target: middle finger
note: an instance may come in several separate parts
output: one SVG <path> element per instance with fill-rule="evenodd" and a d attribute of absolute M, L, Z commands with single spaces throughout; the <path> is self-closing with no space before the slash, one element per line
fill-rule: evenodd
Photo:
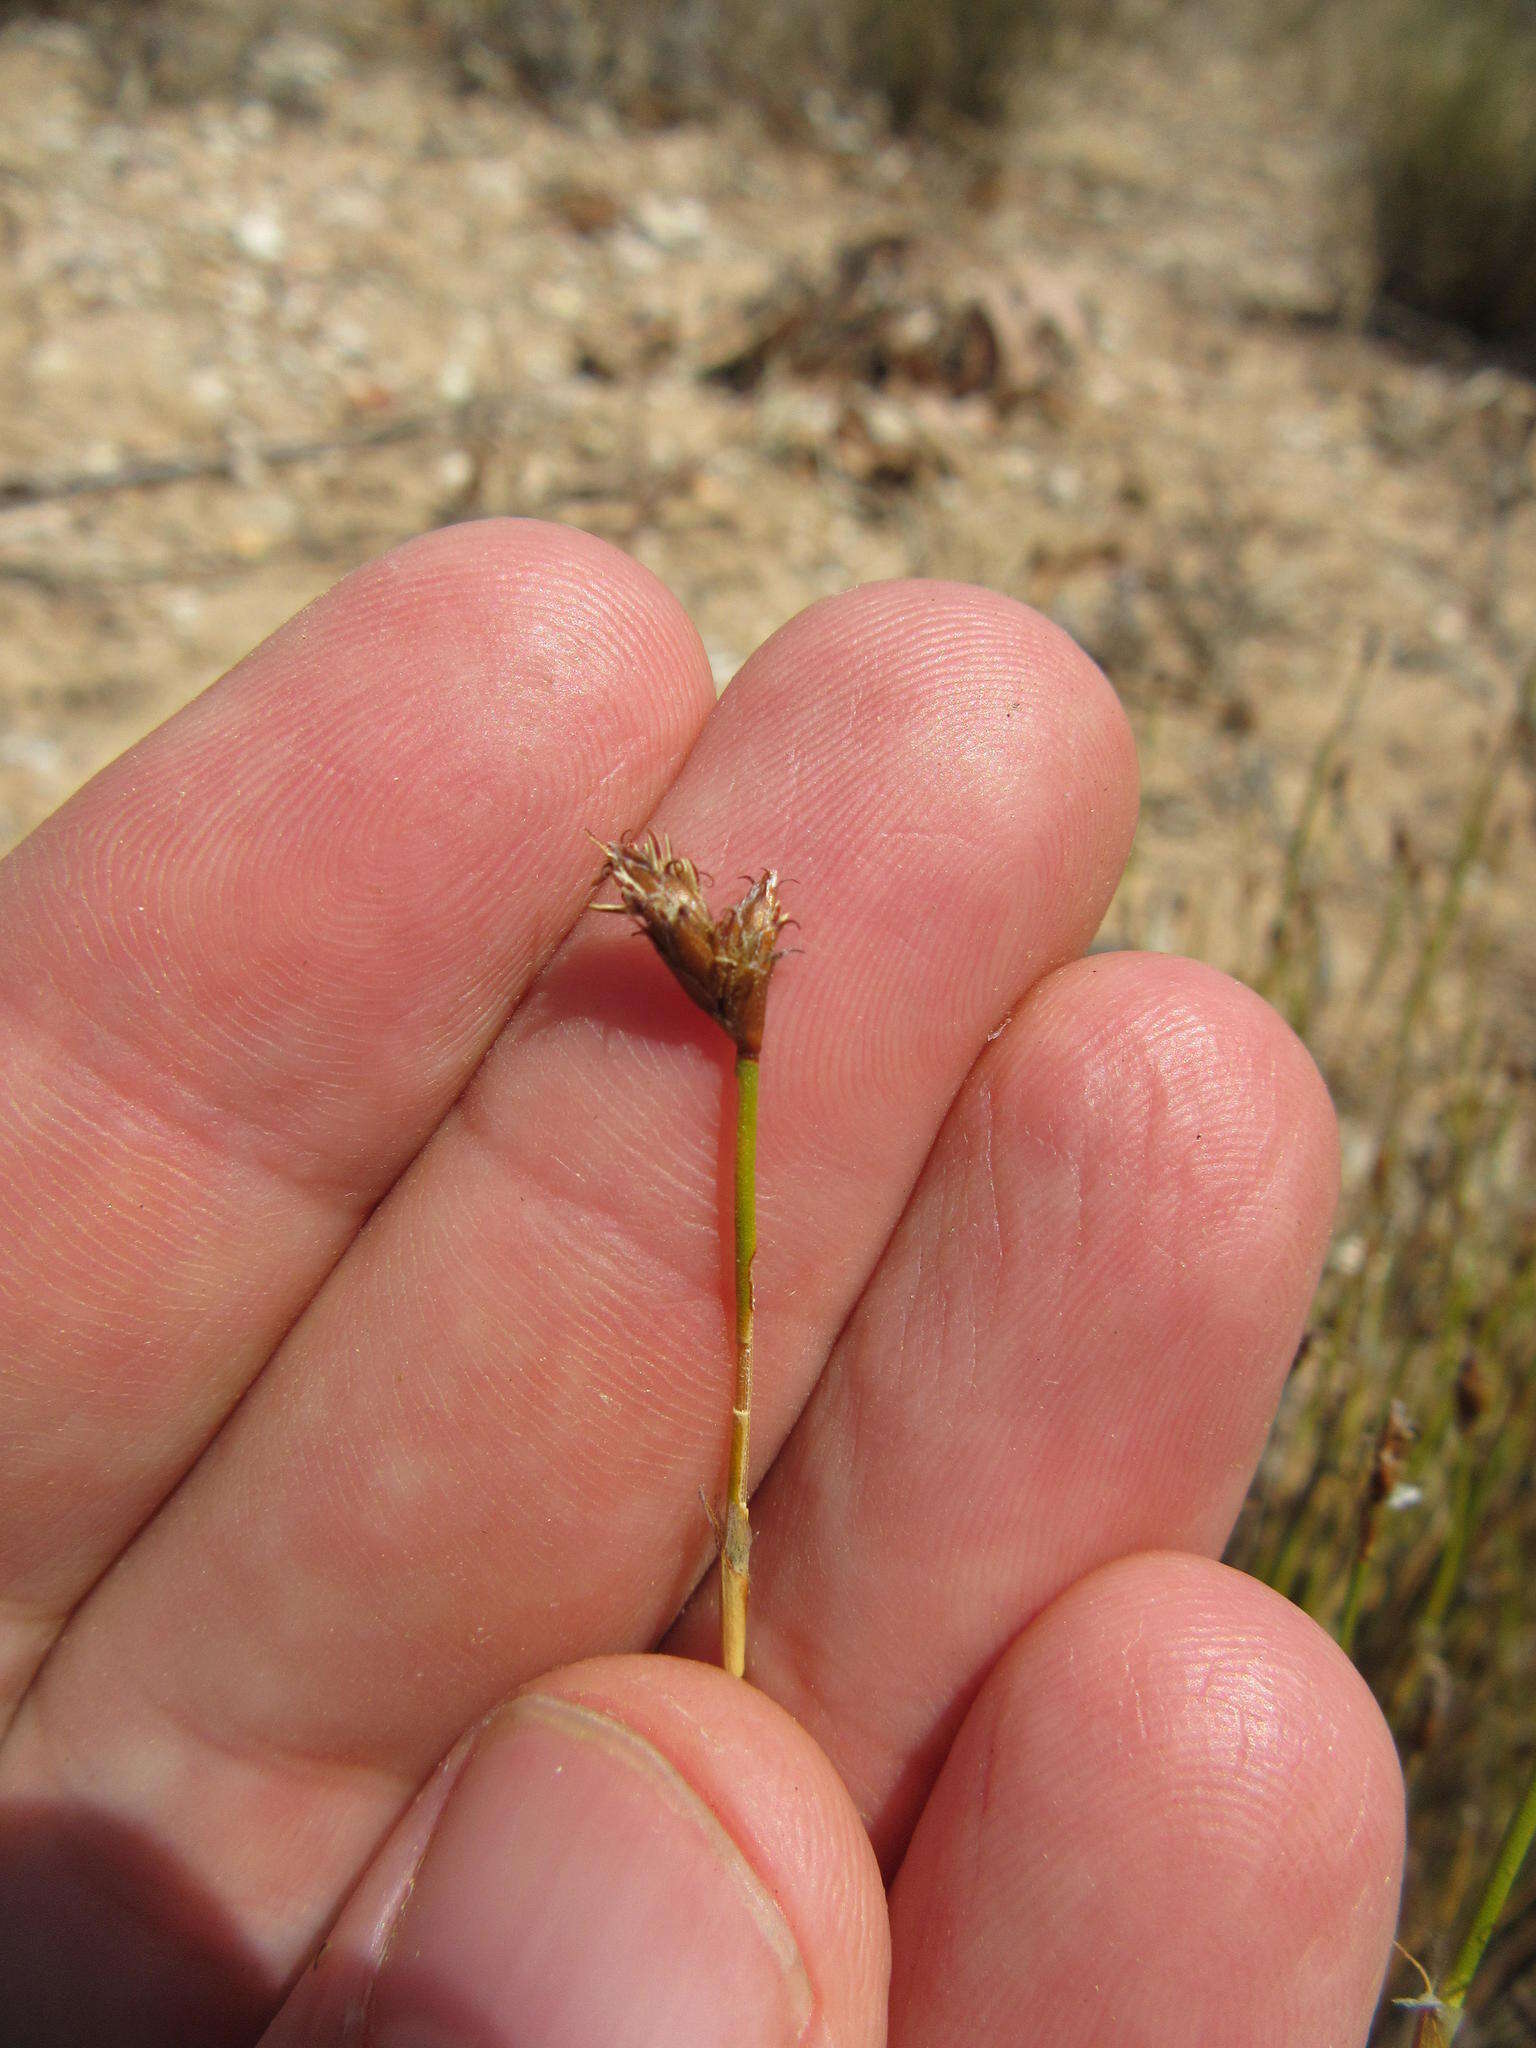
<path fill-rule="evenodd" d="M 1119 1555 L 1153 1548 L 1220 1553 L 1251 1477 L 1326 1249 L 1337 1184 L 1337 1141 L 1328 1093 L 1305 1050 L 1272 1008 L 1213 970 L 1162 955 L 1116 953 L 1068 964 L 1039 983 L 966 1077 L 900 1223 L 755 1503 L 750 1674 L 816 1736 L 855 1798 L 885 1868 L 894 1868 L 971 1699 L 1005 1644 L 1078 1578 Z M 666 1648 L 712 1659 L 719 1630 L 714 1575 L 700 1586 Z"/>

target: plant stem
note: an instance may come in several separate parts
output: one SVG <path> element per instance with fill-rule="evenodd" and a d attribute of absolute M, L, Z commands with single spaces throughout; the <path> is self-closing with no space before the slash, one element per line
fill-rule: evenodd
<path fill-rule="evenodd" d="M 1522 1801 L 1507 1830 L 1471 1926 L 1442 1991 L 1444 2001 L 1456 2008 L 1461 2007 L 1536 1834 L 1536 1774 L 1534 1770 Z"/>
<path fill-rule="evenodd" d="M 1370 1548 L 1363 1542 L 1356 1550 L 1349 1579 L 1344 1607 L 1338 1627 L 1337 1638 L 1339 1646 L 1348 1656 L 1353 1657 L 1355 1639 L 1359 1621 L 1370 1558 Z"/>
<path fill-rule="evenodd" d="M 1296 1029 L 1301 1026 L 1294 1014 L 1297 999 L 1289 984 L 1296 939 L 1295 921 L 1305 899 L 1308 857 L 1318 817 L 1343 748 L 1354 727 L 1366 693 L 1376 671 L 1380 649 L 1379 637 L 1372 633 L 1363 641 L 1339 712 L 1311 759 L 1306 787 L 1286 847 L 1279 900 L 1269 935 L 1268 953 L 1254 986 L 1285 1013 Z"/>
<path fill-rule="evenodd" d="M 1518 684 L 1516 709 L 1466 800 L 1444 889 L 1423 938 L 1395 1029 L 1390 1076 L 1380 1117 L 1374 1178 L 1384 1205 L 1390 1195 L 1419 1024 L 1431 1001 L 1442 961 L 1456 931 L 1471 875 L 1482 859 L 1499 789 L 1509 765 L 1520 758 L 1522 742 L 1536 721 L 1536 664 L 1533 660 Z"/>
<path fill-rule="evenodd" d="M 1405 1409 L 1394 1398 L 1378 1435 L 1358 1519 L 1356 1540 L 1337 1640 L 1347 1655 L 1353 1656 L 1355 1636 L 1360 1616 L 1369 1567 L 1379 1533 L 1382 1515 L 1399 1479 L 1407 1450 L 1414 1432 Z"/>
<path fill-rule="evenodd" d="M 1533 1772 L 1523 1798 L 1505 1834 L 1470 1927 L 1439 1994 L 1436 2007 L 1422 2015 L 1416 2037 L 1416 2048 L 1448 2048 L 1459 2028 L 1468 1992 L 1536 1835 L 1536 1771 Z"/>
<path fill-rule="evenodd" d="M 721 1553 L 722 1665 L 736 1677 L 744 1676 L 750 1533 L 747 1498 L 754 1325 L 754 1261 L 756 1244 L 755 1167 L 759 1064 L 756 1058 L 742 1053 L 736 1060 L 737 1105 L 735 1189 L 736 1383 L 733 1407 L 725 1530 Z"/>
<path fill-rule="evenodd" d="M 1477 1493 L 1473 1446 L 1464 1440 L 1457 1445 L 1453 1482 L 1450 1524 L 1420 1621 L 1420 1635 L 1430 1646 L 1436 1644 L 1462 1579 L 1476 1513 Z"/>
<path fill-rule="evenodd" d="M 776 871 L 765 870 L 736 905 L 714 917 L 702 893 L 698 868 L 685 856 L 674 852 L 665 836 L 651 835 L 613 845 L 598 841 L 605 860 L 602 880 L 613 879 L 620 899 L 612 908 L 629 915 L 646 934 L 684 992 L 728 1034 L 736 1048 L 735 1242 L 736 1366 L 725 1520 L 720 1539 L 722 1663 L 733 1676 L 744 1676 L 751 1535 L 747 1502 L 754 1335 L 755 1169 L 759 1067 L 770 978 L 781 955 L 776 943 L 789 919 L 780 901 Z"/>

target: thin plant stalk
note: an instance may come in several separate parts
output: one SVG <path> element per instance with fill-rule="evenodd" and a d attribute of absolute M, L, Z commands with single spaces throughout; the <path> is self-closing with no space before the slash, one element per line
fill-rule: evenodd
<path fill-rule="evenodd" d="M 1466 1449 L 1459 1458 L 1453 1485 L 1451 1527 L 1426 1601 L 1422 1623 L 1424 1633 L 1431 1643 L 1437 1642 L 1462 1582 L 1474 1532 L 1492 1473 L 1476 1471 L 1474 1453 Z"/>
<path fill-rule="evenodd" d="M 1347 1655 L 1353 1656 L 1355 1638 L 1361 1614 L 1367 1575 L 1380 1529 L 1382 1516 L 1399 1478 L 1413 1431 L 1406 1412 L 1398 1401 L 1392 1401 L 1378 1437 L 1357 1526 L 1357 1534 L 1342 1613 L 1337 1630 L 1337 1641 Z"/>
<path fill-rule="evenodd" d="M 1361 1544 L 1356 1550 L 1347 1587 L 1345 1602 L 1338 1628 L 1337 1639 L 1339 1646 L 1348 1656 L 1353 1657 L 1355 1640 L 1363 1604 L 1363 1598 L 1370 1558 L 1370 1550 Z"/>
<path fill-rule="evenodd" d="M 1278 906 L 1270 927 L 1267 956 L 1255 984 L 1260 992 L 1284 1010 L 1295 1028 L 1300 1020 L 1292 1013 L 1302 1000 L 1290 987 L 1291 971 L 1295 964 L 1297 918 L 1304 913 L 1308 898 L 1307 881 L 1308 857 L 1322 806 L 1340 763 L 1341 755 L 1357 721 L 1368 688 L 1377 671 L 1381 649 L 1380 637 L 1372 633 L 1362 643 L 1340 710 L 1313 755 L 1303 796 L 1286 846 Z"/>
<path fill-rule="evenodd" d="M 1460 2026 L 1467 1998 L 1492 1936 L 1502 1916 L 1536 1834 L 1536 1770 L 1533 1771 L 1522 1800 L 1506 1832 L 1465 1939 L 1446 1978 L 1434 1998 L 1423 2002 L 1415 2035 L 1415 2048 L 1449 2048 Z"/>
<path fill-rule="evenodd" d="M 1493 747 L 1464 807 L 1446 882 L 1420 946 L 1410 982 L 1396 1022 L 1390 1076 L 1380 1116 L 1374 1179 L 1383 1201 L 1389 1191 L 1396 1163 L 1403 1108 L 1408 1092 L 1419 1024 L 1430 1003 L 1442 962 L 1459 923 L 1468 884 L 1483 855 L 1499 789 L 1510 763 L 1519 758 L 1522 742 L 1536 725 L 1536 660 L 1532 662 L 1519 683 L 1516 708 L 1499 743 Z"/>
<path fill-rule="evenodd" d="M 594 906 L 630 916 L 649 938 L 686 994 L 724 1029 L 736 1047 L 735 1220 L 735 1374 L 724 1520 L 715 1524 L 721 1555 L 721 1640 L 723 1667 L 735 1677 L 744 1677 L 751 1535 L 748 1504 L 754 1327 L 755 1196 L 758 1083 L 769 983 L 780 954 L 776 942 L 789 920 L 781 904 L 775 871 L 765 871 L 736 905 L 716 916 L 707 907 L 697 866 L 660 836 L 611 844 L 597 841 L 606 859 L 601 880 L 612 880 L 618 891 L 618 904 Z"/>
<path fill-rule="evenodd" d="M 1456 1378 L 1454 1401 L 1457 1423 L 1449 1526 L 1419 1623 L 1420 1638 L 1435 1646 L 1460 1586 L 1477 1516 L 1481 1504 L 1477 1470 L 1478 1458 L 1475 1431 L 1490 1402 L 1489 1389 L 1473 1354 L 1467 1354 Z"/>
<path fill-rule="evenodd" d="M 754 1321 L 754 1264 L 756 1245 L 755 1173 L 759 1061 L 754 1057 L 739 1053 L 735 1067 L 737 1099 L 735 1162 L 736 1383 L 732 1414 L 725 1527 L 721 1549 L 722 1664 L 731 1675 L 742 1677 L 745 1669 L 746 1619 L 751 1538 L 747 1494 L 750 1451 Z"/>

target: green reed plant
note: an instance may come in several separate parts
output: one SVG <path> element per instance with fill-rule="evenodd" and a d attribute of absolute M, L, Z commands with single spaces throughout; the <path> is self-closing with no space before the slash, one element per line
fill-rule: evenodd
<path fill-rule="evenodd" d="M 1479 2048 L 1527 2048 L 1530 2029 L 1510 1988 L 1531 1957 L 1527 1802 L 1501 1842 L 1513 1757 L 1529 1757 L 1528 1701 L 1536 1674 L 1536 1607 L 1528 1588 L 1536 1543 L 1536 1215 L 1528 1195 L 1536 1141 L 1536 1071 L 1506 993 L 1513 960 L 1490 952 L 1484 908 L 1510 821 L 1519 829 L 1533 763 L 1533 668 L 1517 681 L 1514 711 L 1470 762 L 1461 802 L 1437 853 L 1429 824 L 1417 818 L 1394 828 L 1380 874 L 1375 920 L 1356 961 L 1329 930 L 1330 907 L 1345 875 L 1358 887 L 1358 843 L 1348 815 L 1351 761 L 1360 744 L 1361 673 L 1356 668 L 1306 770 L 1293 822 L 1281 846 L 1258 980 L 1311 1041 L 1346 1115 L 1348 1169 L 1340 1232 L 1268 1453 L 1228 1554 L 1332 1623 L 1382 1702 L 1404 1755 L 1410 1794 L 1409 1868 L 1401 1935 L 1438 1973 L 1411 2021 L 1420 2048 L 1438 2048 L 1464 2014 L 1477 2021 Z M 1395 1399 L 1417 1429 L 1394 1474 L 1382 1471 L 1383 1423 Z M 1378 2021 L 1377 2048 L 1401 2048 L 1404 2017 L 1388 2007 Z"/>
<path fill-rule="evenodd" d="M 1535 1769 L 1503 1837 L 1466 1934 L 1444 1982 L 1436 1988 L 1431 1981 L 1423 1997 L 1399 2002 L 1418 2013 L 1413 2048 L 1449 2048 L 1460 2028 L 1469 1994 L 1536 1835 L 1536 1773 Z"/>

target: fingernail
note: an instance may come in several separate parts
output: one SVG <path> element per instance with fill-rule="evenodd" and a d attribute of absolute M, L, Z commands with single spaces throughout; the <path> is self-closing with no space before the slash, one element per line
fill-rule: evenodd
<path fill-rule="evenodd" d="M 535 1694 L 522 1697 L 489 1727 L 455 1786 L 389 1937 L 369 2005 L 368 2041 L 375 2048 L 701 2048 L 782 2048 L 801 2039 L 813 2006 L 808 1978 L 785 1916 L 723 1826 L 672 1765 L 627 1726 L 580 1704 Z"/>

